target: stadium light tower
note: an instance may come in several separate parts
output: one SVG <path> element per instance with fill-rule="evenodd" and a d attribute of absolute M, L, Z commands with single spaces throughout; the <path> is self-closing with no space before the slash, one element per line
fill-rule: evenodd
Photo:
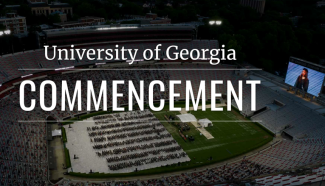
<path fill-rule="evenodd" d="M 10 35 L 11 34 L 11 30 L 6 30 L 3 32 L 7 35 Z"/>
<path fill-rule="evenodd" d="M 209 23 L 209 25 L 213 26 L 214 25 L 220 26 L 222 23 L 222 21 L 220 20 L 210 20 Z M 196 26 L 196 34 L 195 38 L 197 39 L 198 33 L 198 28 L 200 27 Z"/>
<path fill-rule="evenodd" d="M 0 36 L 6 35 L 10 35 L 11 34 L 11 30 L 6 30 L 4 31 L 0 31 Z"/>
<path fill-rule="evenodd" d="M 208 22 L 210 23 L 208 24 L 213 25 L 218 25 L 218 26 L 222 24 L 222 21 L 220 20 L 212 20 Z"/>
<path fill-rule="evenodd" d="M 11 34 L 11 30 L 8 29 L 8 30 L 1 31 L 0 29 L 0 37 L 4 36 L 9 35 Z M 1 57 L 3 54 L 3 50 L 2 52 L 3 48 L 1 44 L 1 55 L 0 53 Z M 12 46 L 12 53 L 14 53 L 13 50 L 13 45 L 11 42 Z"/>
<path fill-rule="evenodd" d="M 221 20 L 210 20 L 209 23 L 210 26 L 220 26 L 222 24 L 222 21 Z M 209 38 L 210 38 L 210 31 L 209 31 Z M 211 30 L 209 29 L 209 30 Z"/>

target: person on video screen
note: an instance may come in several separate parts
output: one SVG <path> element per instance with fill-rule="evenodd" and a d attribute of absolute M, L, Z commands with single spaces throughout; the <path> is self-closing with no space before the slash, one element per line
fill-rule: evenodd
<path fill-rule="evenodd" d="M 299 75 L 295 83 L 294 87 L 295 87 L 304 91 L 307 92 L 309 84 L 308 73 L 308 69 L 304 68 L 302 71 L 301 75 Z"/>

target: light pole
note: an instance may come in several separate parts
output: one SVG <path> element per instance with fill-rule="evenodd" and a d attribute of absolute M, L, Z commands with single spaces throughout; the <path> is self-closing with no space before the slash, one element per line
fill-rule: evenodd
<path fill-rule="evenodd" d="M 5 31 L 0 31 L 0 36 L 6 35 L 10 35 L 11 34 L 11 30 L 3 30 Z"/>
<path fill-rule="evenodd" d="M 220 26 L 222 23 L 222 21 L 220 20 L 210 20 L 209 23 L 211 25 L 216 25 Z"/>
<path fill-rule="evenodd" d="M 222 22 L 221 20 L 210 20 L 209 23 L 209 25 L 214 26 L 214 25 L 219 26 L 223 23 Z M 210 28 L 209 30 L 209 39 L 210 37 Z"/>
<path fill-rule="evenodd" d="M 219 26 L 223 23 L 222 22 L 221 20 L 210 20 L 209 23 L 209 25 L 212 25 L 210 26 L 215 25 Z M 197 25 L 195 26 L 195 30 L 196 34 L 195 32 L 195 38 L 197 39 L 198 38 L 198 34 L 199 26 Z"/>
<path fill-rule="evenodd" d="M 5 31 L 0 31 L 0 37 L 4 36 L 9 35 L 11 34 L 11 30 L 3 30 Z M 1 57 L 3 54 L 3 50 L 2 52 L 3 48 L 1 45 Z"/>

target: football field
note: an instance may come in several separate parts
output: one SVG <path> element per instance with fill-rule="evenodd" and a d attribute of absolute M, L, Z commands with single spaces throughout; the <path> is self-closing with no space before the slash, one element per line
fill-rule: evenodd
<path fill-rule="evenodd" d="M 257 123 L 254 123 L 247 119 L 242 117 L 236 110 L 228 111 L 218 112 L 207 109 L 206 111 L 198 110 L 189 112 L 194 115 L 198 120 L 200 119 L 207 118 L 213 122 L 213 126 L 204 128 L 215 138 L 211 139 L 207 139 L 204 135 L 200 135 L 200 132 L 191 124 L 188 125 L 192 128 L 188 131 L 182 132 L 186 136 L 192 136 L 196 139 L 191 142 L 188 140 L 184 140 L 179 133 L 179 128 L 174 124 L 179 121 L 168 122 L 164 116 L 177 115 L 181 113 L 177 112 L 170 112 L 166 111 L 153 113 L 164 125 L 190 157 L 191 161 L 188 166 L 202 164 L 207 164 L 220 161 L 246 153 L 259 147 L 267 143 L 272 140 L 272 135 Z M 212 161 L 208 159 L 212 156 Z"/>
<path fill-rule="evenodd" d="M 232 111 L 212 111 L 208 107 L 205 112 L 201 110 L 195 111 L 190 111 L 189 113 L 194 115 L 197 120 L 206 118 L 213 122 L 213 126 L 203 128 L 214 137 L 210 140 L 204 135 L 200 135 L 200 131 L 192 124 L 189 124 L 190 130 L 183 132 L 183 136 L 192 136 L 195 140 L 191 142 L 190 140 L 182 138 L 179 132 L 179 128 L 176 124 L 180 122 L 176 119 L 170 122 L 165 118 L 171 115 L 176 118 L 175 115 L 182 114 L 179 112 L 169 111 L 168 107 L 158 112 L 151 111 L 160 121 L 187 154 L 191 161 L 181 163 L 148 169 L 130 173 L 116 173 L 112 174 L 102 173 L 88 174 L 76 172 L 77 173 L 69 173 L 75 176 L 101 178 L 119 176 L 130 176 L 156 174 L 176 171 L 180 171 L 220 162 L 249 152 L 262 146 L 273 140 L 273 136 L 272 133 L 268 131 L 259 124 L 252 122 L 248 119 L 243 117 L 239 112 L 233 109 Z M 184 102 L 179 102 L 174 106 L 184 108 Z"/>

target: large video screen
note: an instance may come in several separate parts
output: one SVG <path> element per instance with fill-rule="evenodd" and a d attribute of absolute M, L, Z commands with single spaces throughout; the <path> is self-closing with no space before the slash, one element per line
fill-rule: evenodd
<path fill-rule="evenodd" d="M 290 62 L 289 62 L 285 83 L 286 83 L 298 89 L 300 89 L 311 94 L 315 96 L 318 96 L 321 90 L 324 79 L 325 74 L 297 64 Z"/>

